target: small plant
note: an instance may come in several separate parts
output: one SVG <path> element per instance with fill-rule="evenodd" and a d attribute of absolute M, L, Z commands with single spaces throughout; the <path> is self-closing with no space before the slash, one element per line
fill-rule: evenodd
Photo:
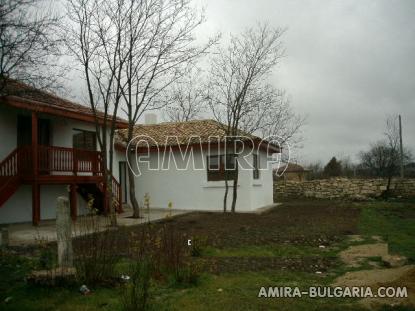
<path fill-rule="evenodd" d="M 143 206 L 147 214 L 148 219 L 147 220 L 149 223 L 150 221 L 150 197 L 149 193 L 145 193 L 144 197 L 144 201 Z"/>
<path fill-rule="evenodd" d="M 168 207 L 168 215 L 167 213 L 166 218 L 170 218 L 172 217 L 172 213 L 173 203 L 170 201 L 169 200 Z"/>
<path fill-rule="evenodd" d="M 74 262 L 77 273 L 77 278 L 81 281 L 90 285 L 105 284 L 112 282 L 115 276 L 115 267 L 120 257 L 117 248 L 121 234 L 118 229 L 114 230 L 110 229 L 110 220 L 108 217 L 98 216 L 97 211 L 93 206 L 93 199 L 91 195 L 89 202 L 88 200 L 89 213 L 78 220 L 79 225 L 74 245 Z"/>
<path fill-rule="evenodd" d="M 172 275 L 172 277 L 171 281 L 174 285 L 179 286 L 194 286 L 198 284 L 200 279 L 200 275 L 201 269 L 200 265 L 192 261 L 188 261 L 188 262 L 183 263 L 178 269 L 175 274 Z"/>
<path fill-rule="evenodd" d="M 150 289 L 151 281 L 151 277 L 153 270 L 153 266 L 152 261 L 148 258 L 146 258 L 135 262 L 131 264 L 130 269 L 130 278 L 129 282 L 125 286 L 122 298 L 123 310 L 129 311 L 144 310 L 148 310 L 149 308 Z"/>
<path fill-rule="evenodd" d="M 49 270 L 54 268 L 56 265 L 56 255 L 52 249 L 50 245 L 48 245 L 48 240 L 45 238 L 40 237 L 39 233 L 36 239 L 36 242 L 40 251 L 37 265 L 39 269 Z"/>
<path fill-rule="evenodd" d="M 206 237 L 197 237 L 199 236 L 192 238 L 191 252 L 191 256 L 196 257 L 200 257 L 202 254 L 204 248 L 206 247 L 207 239 Z"/>

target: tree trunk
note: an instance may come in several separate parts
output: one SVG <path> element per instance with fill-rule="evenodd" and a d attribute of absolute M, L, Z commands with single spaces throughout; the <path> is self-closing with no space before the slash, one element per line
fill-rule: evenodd
<path fill-rule="evenodd" d="M 110 224 L 113 228 L 117 226 L 117 220 L 115 206 L 114 201 L 113 203 L 114 198 L 112 186 L 113 163 L 113 149 L 111 146 L 109 149 L 109 169 L 107 177 L 107 187 L 109 204 L 110 212 Z M 109 145 L 112 146 L 113 140 L 113 135 L 111 132 Z"/>
<path fill-rule="evenodd" d="M 129 185 L 129 194 L 130 200 L 133 210 L 133 218 L 140 218 L 140 208 L 138 202 L 136 198 L 135 189 L 135 177 L 133 172 L 130 168 L 128 171 Z M 134 162 L 132 158 L 134 156 L 130 153 L 128 153 L 128 158 L 130 165 Z"/>
<path fill-rule="evenodd" d="M 107 178 L 106 189 L 108 198 L 108 202 L 110 215 L 110 223 L 111 227 L 116 227 L 117 225 L 117 221 L 115 207 L 113 203 L 114 195 L 113 197 L 112 184 L 112 173 L 110 172 L 108 172 L 106 178 Z"/>
<path fill-rule="evenodd" d="M 227 199 L 229 187 L 227 177 L 225 173 L 225 192 L 223 202 L 223 212 L 226 213 L 227 211 Z"/>
<path fill-rule="evenodd" d="M 390 197 L 390 189 L 392 177 L 393 176 L 389 175 L 388 178 L 386 189 L 384 193 L 384 198 L 387 199 Z"/>
<path fill-rule="evenodd" d="M 237 193 L 238 177 L 239 173 L 238 168 L 238 164 L 237 159 L 235 159 L 236 171 L 236 175 L 234 180 L 233 181 L 233 194 L 232 201 L 231 212 L 234 213 L 235 213 L 237 197 Z"/>

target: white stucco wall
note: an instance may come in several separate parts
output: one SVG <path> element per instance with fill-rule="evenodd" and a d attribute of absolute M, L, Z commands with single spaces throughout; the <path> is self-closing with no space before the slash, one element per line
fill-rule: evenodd
<path fill-rule="evenodd" d="M 147 192 L 150 196 L 150 205 L 154 208 L 167 208 L 169 202 L 173 202 L 173 208 L 178 209 L 218 211 L 223 209 L 223 200 L 225 189 L 225 181 L 208 182 L 206 168 L 201 162 L 206 160 L 207 151 L 194 151 L 195 167 L 201 167 L 201 170 L 196 170 L 191 167 L 186 170 L 179 170 L 175 168 L 173 157 L 170 157 L 168 162 L 170 166 L 170 170 L 149 170 L 146 164 L 141 164 L 140 169 L 141 175 L 135 178 L 135 190 L 138 201 L 142 203 Z M 260 171 L 260 179 L 254 181 L 252 170 L 239 170 L 238 195 L 236 210 L 242 212 L 248 212 L 273 203 L 272 188 L 272 168 Z M 176 151 L 174 154 L 179 167 L 185 168 L 184 161 L 180 161 L 180 154 Z M 150 157 L 151 167 L 155 167 L 158 160 L 156 154 L 152 153 Z M 228 210 L 230 210 L 232 198 L 232 187 L 230 187 L 228 197 Z M 266 154 L 260 151 L 261 163 L 266 168 Z M 118 160 L 123 159 L 123 154 L 118 152 Z M 246 160 L 252 164 L 252 156 L 248 156 Z M 137 173 L 136 163 L 132 163 L 133 168 Z M 212 151 L 211 154 L 218 154 L 218 151 Z"/>
<path fill-rule="evenodd" d="M 0 224 L 9 223 L 15 223 L 32 222 L 32 185 L 21 185 L 11 198 L 0 208 Z M 65 196 L 69 197 L 67 185 L 40 185 L 40 206 L 41 220 L 53 219 L 56 218 L 56 204 L 58 196 Z M 86 203 L 83 198 L 78 195 L 78 214 L 81 215 L 86 213 Z"/>

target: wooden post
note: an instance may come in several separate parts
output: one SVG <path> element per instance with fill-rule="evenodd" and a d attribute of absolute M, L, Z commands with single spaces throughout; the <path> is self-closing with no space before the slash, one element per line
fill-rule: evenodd
<path fill-rule="evenodd" d="M 38 158 L 38 120 L 36 112 L 32 112 L 32 134 L 31 132 L 32 138 L 32 149 L 33 169 L 33 174 L 35 179 L 37 179 L 38 169 L 38 163 L 39 165 Z"/>
<path fill-rule="evenodd" d="M 37 226 L 39 224 L 40 220 L 40 187 L 38 183 L 34 181 L 32 185 L 32 221 L 33 225 Z"/>
<path fill-rule="evenodd" d="M 38 158 L 38 120 L 36 112 L 32 112 L 32 150 L 33 172 L 32 195 L 32 219 L 33 225 L 38 225 L 40 221 L 40 187 L 38 183 L 38 163 L 39 165 Z"/>
<path fill-rule="evenodd" d="M 77 174 L 78 168 L 78 160 L 77 153 L 75 149 L 72 150 L 73 167 L 73 173 L 76 177 Z"/>
<path fill-rule="evenodd" d="M 77 217 L 77 201 L 76 188 L 76 184 L 71 184 L 70 187 L 70 205 L 71 217 L 73 221 L 76 221 Z"/>

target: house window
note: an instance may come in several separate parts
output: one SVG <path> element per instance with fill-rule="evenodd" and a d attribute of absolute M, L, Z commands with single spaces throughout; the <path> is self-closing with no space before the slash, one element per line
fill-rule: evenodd
<path fill-rule="evenodd" d="M 259 158 L 257 154 L 253 154 L 253 179 L 259 179 L 260 175 L 259 166 L 260 168 Z"/>
<path fill-rule="evenodd" d="M 96 151 L 96 134 L 95 132 L 76 129 L 74 129 L 73 140 L 73 147 L 77 149 L 81 149 L 85 150 Z"/>
<path fill-rule="evenodd" d="M 207 157 L 207 180 L 210 181 L 232 180 L 235 179 L 237 171 L 236 170 L 236 155 L 232 154 L 225 155 L 213 155 Z"/>

